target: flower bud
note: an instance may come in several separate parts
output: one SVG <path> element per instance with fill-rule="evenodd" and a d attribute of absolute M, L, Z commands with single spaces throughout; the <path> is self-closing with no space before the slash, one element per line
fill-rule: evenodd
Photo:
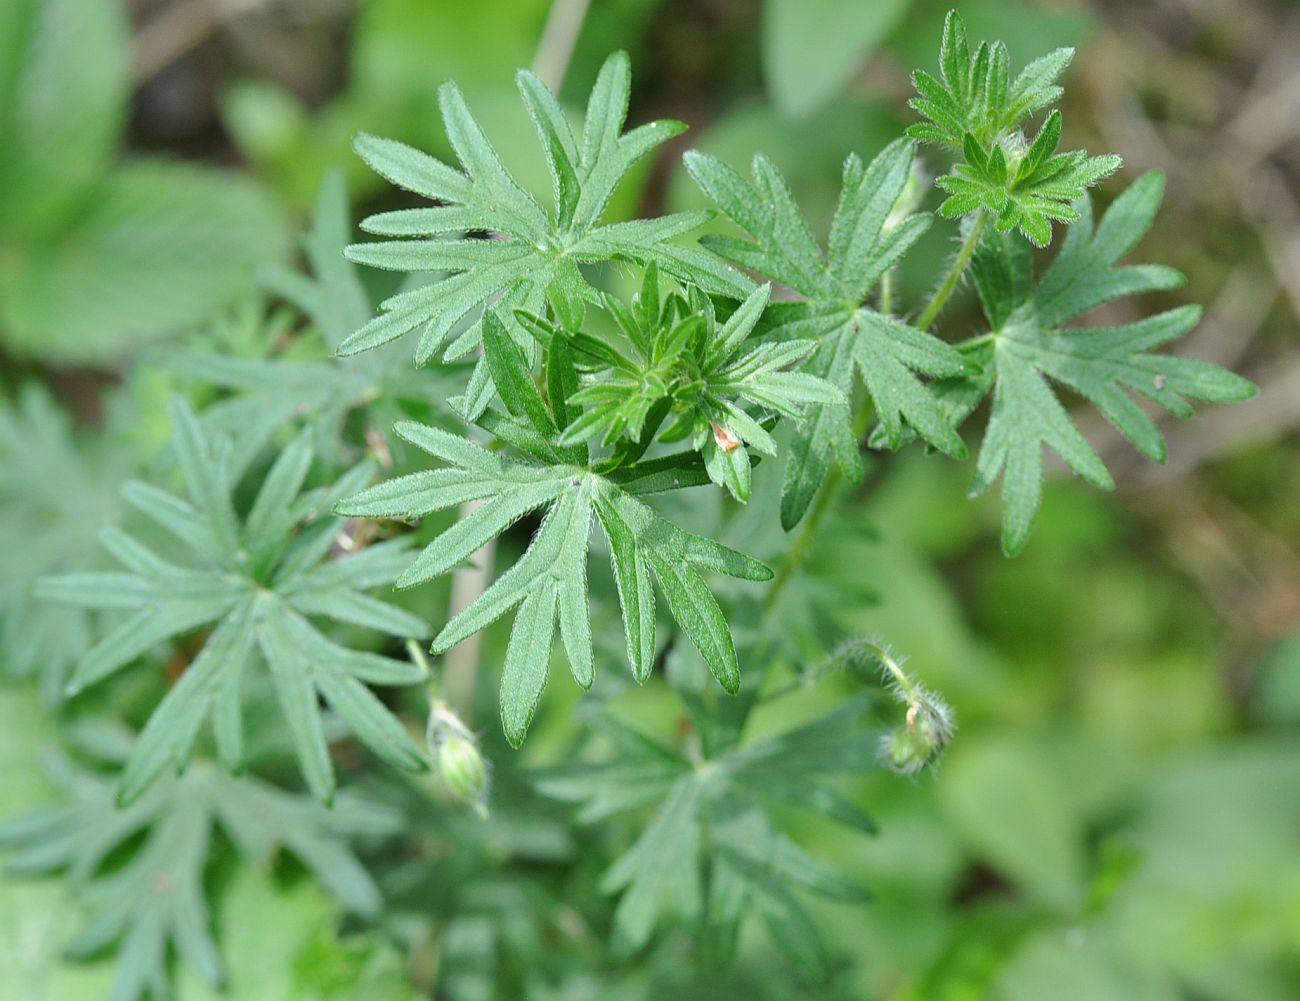
<path fill-rule="evenodd" d="M 733 434 L 729 429 L 714 421 L 710 421 L 715 443 L 719 449 L 725 453 L 729 453 L 735 450 L 741 444 L 740 439 Z"/>
<path fill-rule="evenodd" d="M 882 233 L 887 234 L 896 229 L 904 220 L 917 211 L 923 201 L 928 183 L 923 169 L 919 161 L 914 161 L 904 186 L 891 209 L 882 227 Z"/>
<path fill-rule="evenodd" d="M 882 739 L 881 753 L 889 767 L 903 774 L 913 774 L 936 762 L 951 739 L 955 728 L 951 709 L 937 696 L 917 686 L 912 690 L 904 723 Z"/>
<path fill-rule="evenodd" d="M 427 742 L 434 770 L 446 788 L 456 800 L 472 809 L 482 820 L 488 817 L 489 769 L 479 747 L 477 737 L 465 725 L 458 715 L 444 702 L 437 700 L 432 703 L 426 734 Z"/>
<path fill-rule="evenodd" d="M 487 816 L 487 799 L 488 781 L 486 764 L 476 743 L 454 734 L 444 742 L 438 752 L 437 769 L 448 788 L 458 800 L 468 806 L 484 820 Z"/>

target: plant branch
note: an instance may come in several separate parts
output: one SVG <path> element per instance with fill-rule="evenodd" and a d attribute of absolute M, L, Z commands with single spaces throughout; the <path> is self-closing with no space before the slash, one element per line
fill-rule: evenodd
<path fill-rule="evenodd" d="M 802 564 L 812 546 L 818 528 L 829 509 L 831 500 L 843 476 L 841 469 L 837 464 L 828 473 L 806 517 L 798 535 L 788 550 L 784 559 L 775 573 L 763 603 L 763 611 L 769 611 L 774 607 L 779 596 L 796 571 Z M 857 411 L 854 421 L 854 439 L 860 442 L 866 433 L 868 421 L 872 412 L 871 407 L 864 405 Z"/>
<path fill-rule="evenodd" d="M 919 317 L 916 326 L 923 331 L 929 329 L 953 293 L 970 262 L 988 219 L 987 211 L 980 209 L 973 219 L 972 224 L 966 236 L 936 292 Z"/>
<path fill-rule="evenodd" d="M 533 72 L 553 91 L 559 91 L 568 67 L 590 0 L 554 0 L 540 39 Z M 472 713 L 483 635 L 477 631 L 447 652 L 443 664 L 443 692 L 447 701 L 464 719 L 472 724 Z M 490 540 L 471 557 L 471 566 L 457 570 L 452 577 L 449 613 L 449 620 L 474 603 L 485 591 L 491 580 L 495 558 L 496 538 Z M 464 520 L 486 501 L 478 500 L 463 504 L 458 513 L 458 520 Z"/>

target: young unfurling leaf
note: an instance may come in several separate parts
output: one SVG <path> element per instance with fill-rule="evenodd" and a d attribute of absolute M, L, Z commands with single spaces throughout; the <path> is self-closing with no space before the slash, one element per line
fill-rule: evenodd
<path fill-rule="evenodd" d="M 913 81 L 920 96 L 909 101 L 909 105 L 929 120 L 909 127 L 906 133 L 917 140 L 941 144 L 961 154 L 967 133 L 983 146 L 1018 128 L 1025 117 L 1059 100 L 1063 89 L 1055 82 L 1072 60 L 1075 50 L 1061 47 L 1033 61 L 1012 80 L 1009 73 L 1010 62 L 1008 50 L 1002 42 L 980 42 L 973 54 L 970 49 L 965 24 L 958 11 L 947 13 L 940 51 L 940 80 L 923 70 L 913 72 Z"/>
<path fill-rule="evenodd" d="M 587 442 L 601 435 L 603 445 L 617 445 L 611 464 L 614 468 L 638 457 L 637 444 L 655 438 L 667 444 L 688 438 L 703 458 L 710 478 L 743 503 L 750 497 L 750 447 L 767 456 L 776 455 L 776 443 L 762 421 L 769 414 L 800 423 L 810 405 L 847 406 L 845 394 L 826 380 L 798 369 L 818 346 L 813 340 L 751 340 L 751 334 L 768 304 L 770 285 L 763 285 L 750 294 L 723 323 L 718 321 L 713 302 L 693 287 L 685 296 L 674 293 L 660 304 L 657 270 L 652 266 L 630 308 L 606 295 L 605 305 L 623 334 L 619 343 L 586 334 L 572 336 L 572 345 L 581 370 L 580 389 L 567 398 L 573 413 L 559 440 L 564 443 Z M 524 318 L 533 327 L 543 326 L 538 318 Z"/>
<path fill-rule="evenodd" d="M 1004 44 L 981 42 L 972 56 L 961 16 L 954 10 L 947 15 L 940 57 L 942 82 L 920 69 L 912 77 L 920 96 L 909 103 L 929 121 L 908 127 L 909 137 L 940 144 L 961 157 L 951 173 L 937 178 L 935 184 L 949 195 L 939 209 L 949 219 L 980 211 L 996 215 L 999 230 L 1019 229 L 1037 247 L 1050 243 L 1052 221 L 1073 222 L 1078 218 L 1072 205 L 1086 190 L 1121 166 L 1118 155 L 1090 157 L 1084 152 L 1055 153 L 1061 137 L 1061 112 L 1053 110 L 1031 142 L 1020 129 L 1024 117 L 1056 101 L 1062 90 L 1054 82 L 1073 57 L 1072 49 L 1059 49 L 1031 63 L 1013 82 L 1009 76 L 1009 54 Z"/>

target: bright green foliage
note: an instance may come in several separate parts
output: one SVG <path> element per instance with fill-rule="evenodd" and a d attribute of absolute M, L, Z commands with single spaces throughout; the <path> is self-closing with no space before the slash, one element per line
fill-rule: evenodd
<path fill-rule="evenodd" d="M 908 134 L 919 140 L 939 143 L 960 154 L 968 132 L 979 144 L 986 146 L 1017 128 L 1025 117 L 1059 100 L 1063 89 L 1055 82 L 1073 59 L 1074 49 L 1060 48 L 1033 61 L 1012 81 L 1009 76 L 1010 58 L 1005 44 L 980 42 L 972 56 L 963 19 L 954 9 L 946 17 L 940 53 L 941 82 L 922 69 L 914 71 L 913 80 L 922 97 L 910 99 L 909 104 L 929 120 L 909 127 Z"/>
<path fill-rule="evenodd" d="M 652 579 L 667 600 L 669 611 L 727 691 L 737 691 L 740 681 L 737 657 L 723 613 L 702 575 L 711 570 L 748 580 L 765 580 L 772 574 L 762 564 L 712 541 L 679 530 L 637 497 L 701 480 L 699 469 L 676 457 L 633 464 L 604 476 L 571 460 L 530 428 L 508 429 L 508 417 L 491 420 L 507 440 L 536 444 L 536 453 L 522 459 L 505 458 L 437 428 L 409 423 L 397 426 L 398 434 L 448 466 L 390 480 L 342 501 L 336 509 L 346 515 L 409 519 L 476 500 L 485 502 L 433 541 L 398 578 L 397 587 L 410 587 L 450 571 L 525 514 L 545 507 L 545 515 L 524 556 L 442 629 L 433 641 L 433 652 L 440 654 L 518 606 L 502 673 L 501 710 L 505 734 L 518 746 L 533 716 L 546 681 L 556 620 L 573 676 L 585 689 L 593 682 L 594 666 L 587 600 L 587 554 L 593 514 L 605 533 L 624 621 L 629 659 L 638 682 L 648 678 L 655 656 L 655 602 Z M 513 347 L 494 313 L 489 312 L 484 337 Z M 504 369 L 493 372 L 500 385 L 509 385 Z"/>
<path fill-rule="evenodd" d="M 75 435 L 70 419 L 36 383 L 28 383 L 13 405 L 0 404 L 0 552 L 4 552 L 0 586 L 0 670 L 18 676 L 38 675 L 47 702 L 58 703 L 68 672 L 93 643 L 94 625 L 88 613 L 32 599 L 32 586 L 42 574 L 85 566 L 88 553 L 95 551 L 98 528 L 119 516 L 118 489 L 134 467 L 135 455 L 122 439 L 121 419 L 112 419 L 110 428 L 95 434 Z"/>
<path fill-rule="evenodd" d="M 1159 428 L 1129 393 L 1184 415 L 1192 399 L 1243 399 L 1251 385 L 1215 367 L 1154 353 L 1197 320 L 1190 305 L 1111 329 L 1069 329 L 1081 313 L 1124 295 L 1172 289 L 1181 279 L 1167 267 L 1117 265 L 1151 223 L 1161 180 L 1143 177 L 1094 226 L 1085 191 L 1119 161 L 1059 152 L 1061 49 L 1012 78 L 1003 44 L 970 46 L 955 14 L 945 28 L 940 79 L 917 73 L 923 122 L 872 158 L 849 155 L 827 241 L 814 238 L 781 173 L 760 155 L 750 178 L 700 152 L 685 157 L 692 178 L 741 232 L 677 244 L 711 212 L 607 224 L 631 205 L 615 193 L 634 166 L 684 127 L 658 121 L 623 134 L 630 80 L 626 56 L 571 69 L 596 79 L 580 135 L 536 75 L 515 78 L 542 145 L 535 173 L 507 172 L 480 126 L 500 113 L 489 83 L 473 117 L 454 83 L 438 94 L 454 162 L 365 135 L 355 148 L 379 174 L 434 204 L 373 215 L 363 226 L 387 241 L 353 246 L 342 177 L 326 180 L 304 248 L 308 271 L 263 270 L 264 295 L 205 327 L 206 348 L 126 379 L 143 441 L 159 439 L 179 373 L 199 406 L 171 405 L 174 442 L 146 467 L 184 491 L 129 483 L 127 512 L 101 536 L 120 570 L 92 573 L 87 537 L 119 466 L 92 469 L 42 396 L 0 411 L 0 547 L 20 571 L 1 582 L 0 660 L 58 681 L 75 658 L 70 711 L 134 719 L 158 700 L 137 741 L 117 745 L 121 776 L 75 778 L 65 805 L 0 828 L 19 870 L 67 873 L 91 916 L 73 951 L 103 954 L 118 972 L 117 1001 L 165 993 L 171 952 L 213 984 L 221 978 L 204 889 L 284 848 L 369 925 L 339 942 L 336 912 L 297 961 L 277 957 L 279 996 L 446 998 L 858 997 L 888 982 L 899 996 L 1042 997 L 1078 989 L 1049 964 L 1004 983 L 1005 955 L 965 949 L 966 925 L 987 921 L 995 951 L 1062 943 L 1064 928 L 1088 930 L 1086 949 L 1120 960 L 1133 908 L 1106 910 L 1138 863 L 1091 849 L 1104 795 L 1068 789 L 1057 768 L 1128 755 L 1186 725 L 1177 699 L 1153 712 L 1141 680 L 1125 677 L 1121 694 L 1087 687 L 1091 715 L 1124 717 L 1118 740 L 979 746 L 979 723 L 1069 701 L 1021 690 L 1031 675 L 1000 662 L 1003 643 L 1032 650 L 1040 605 L 1022 602 L 1013 574 L 972 576 L 971 612 L 1015 625 L 991 644 L 967 634 L 965 610 L 936 585 L 955 559 L 981 566 L 983 523 L 953 509 L 941 462 L 875 462 L 889 489 L 839 491 L 837 468 L 860 478 L 862 442 L 893 450 L 918 437 L 954 458 L 966 455 L 960 427 L 986 397 L 992 406 L 975 470 L 975 493 L 1002 477 L 1007 551 L 1023 547 L 1041 495 L 1045 444 L 1095 484 L 1111 478 L 1066 412 L 1060 386 L 1088 399 L 1148 456 L 1164 458 Z M 73 330 L 144 289 L 142 328 L 188 302 L 185 259 L 160 262 L 149 283 L 132 278 L 134 215 L 104 191 L 182 219 L 183 246 L 208 238 L 151 169 L 110 185 L 113 129 L 78 131 L 76 116 L 28 114 L 46 92 L 99 78 L 106 108 L 121 108 L 121 72 L 78 60 L 72 25 L 105 26 L 86 0 L 20 0 L 1 9 L 0 92 L 0 123 L 25 143 L 0 169 L 0 305 Z M 768 16 L 805 29 L 841 7 L 846 27 L 811 73 L 787 57 L 770 81 L 787 111 L 807 110 L 847 79 L 854 62 L 907 3 L 770 2 Z M 863 946 L 855 933 L 822 937 L 814 918 L 832 902 L 861 903 L 857 877 L 906 884 L 906 927 L 870 911 L 871 954 L 925 952 L 937 978 L 910 966 L 846 972 L 837 955 Z M 927 195 L 913 140 L 938 143 L 959 162 L 938 184 L 961 245 L 941 275 L 895 275 L 934 216 L 913 214 Z M 581 695 L 539 733 L 544 772 L 481 727 L 493 682 L 506 742 L 518 748 L 535 719 L 558 636 Z M 317 800 L 335 793 L 331 743 L 353 735 L 405 774 L 377 771 L 350 745 L 337 764 L 381 795 L 384 806 L 322 805 L 268 784 L 301 775 Z M 33 281 L 26 228 L 43 202 L 64 222 L 107 217 L 110 237 L 80 255 L 48 224 L 52 282 Z M 841 638 L 885 624 L 944 676 L 976 739 L 955 733 L 955 712 L 878 642 Z M 989 322 L 966 340 L 929 330 L 969 271 Z M 456 579 L 445 618 L 438 586 L 383 601 L 371 591 L 444 579 L 496 539 L 501 567 Z M 953 922 L 940 904 L 961 897 L 974 864 L 989 866 L 1030 903 L 982 895 Z M 18 911 L 0 881 L 0 992 L 22 976 Z M 951 752 L 959 783 L 922 802 L 879 769 L 917 773 Z M 214 907 L 227 956 L 264 955 L 259 923 Z M 480 663 L 426 663 L 417 645 L 433 620 L 437 655 L 484 631 Z M 1063 580 L 1051 551 L 1034 601 L 1071 603 L 1092 580 Z M 435 24 L 425 0 L 374 0 L 365 18 Z M 375 318 L 375 305 L 357 264 L 410 273 Z M 867 851 L 845 837 L 874 830 L 858 801 L 866 795 L 901 821 Z M 390 831 L 399 811 L 406 839 L 358 861 L 342 840 Z M 32 171 L 66 142 L 76 198 Z M 1037 281 L 1029 244 L 1050 241 L 1053 222 L 1076 223 Z M 806 846 L 815 840 L 855 859 L 852 878 L 830 868 Z M 28 45 L 39 10 L 58 12 L 54 47 Z M 368 686 L 421 682 L 419 700 L 382 702 Z M 1213 868 L 1199 858 L 1156 875 L 1201 884 Z M 415 33 L 390 50 L 398 60 L 429 63 Z M 1100 601 L 1081 643 L 1112 636 Z M 595 670 L 626 647 L 632 678 Z M 527 191 L 547 170 L 553 194 L 546 208 Z M 751 917 L 767 923 L 775 948 L 749 934 Z M 1127 801 L 1141 788 L 1127 766 L 1118 785 Z M 1187 623 L 1151 630 L 1156 650 Z M 417 331 L 416 369 L 398 339 Z M 376 485 L 366 453 L 394 473 Z M 905 301 L 933 277 L 927 304 Z M 399 638 L 413 660 L 383 656 Z M 366 976 L 383 943 L 384 976 Z M 743 948 L 743 975 L 723 968 Z"/>
<path fill-rule="evenodd" d="M 61 872 L 71 881 L 88 916 L 65 949 L 72 958 L 88 958 L 116 945 L 116 973 L 110 999 L 124 1001 L 170 996 L 168 952 L 172 950 L 206 982 L 217 988 L 223 981 L 223 962 L 210 930 L 211 918 L 205 882 L 210 876 L 210 843 L 218 827 L 251 865 L 268 866 L 279 852 L 288 851 L 348 909 L 367 917 L 378 913 L 381 902 L 377 886 L 346 844 L 348 837 L 393 835 L 400 819 L 379 804 L 343 797 L 328 811 L 308 798 L 284 792 L 256 778 L 230 776 L 207 762 L 196 762 L 184 776 L 158 783 L 125 810 L 115 807 L 114 782 L 97 773 L 81 771 L 61 760 L 54 776 L 64 796 L 61 802 L 0 823 L 0 846 L 9 849 L 9 871 L 29 875 Z"/>
<path fill-rule="evenodd" d="M 818 247 L 774 164 L 760 155 L 754 158 L 752 186 L 731 167 L 695 150 L 686 155 L 687 169 L 720 209 L 754 238 L 753 243 L 718 235 L 705 238 L 706 245 L 734 262 L 760 272 L 800 293 L 805 301 L 774 304 L 769 310 L 771 340 L 812 340 L 817 347 L 804 368 L 851 397 L 857 371 L 862 377 L 891 447 L 899 443 L 905 419 L 933 445 L 956 457 L 966 450 L 917 373 L 946 377 L 962 371 L 962 358 L 944 342 L 864 304 L 879 278 L 900 259 L 930 223 L 924 216 L 909 216 L 887 232 L 883 226 L 908 180 L 915 148 L 904 140 L 890 145 L 866 166 L 852 154 L 845 164 L 842 191 L 825 256 Z M 851 478 L 861 477 L 861 462 L 847 403 L 831 403 L 809 406 L 809 418 L 794 431 L 782 504 L 782 522 L 788 529 L 800 520 L 829 470 L 832 455 Z"/>
<path fill-rule="evenodd" d="M 974 276 L 991 328 L 991 337 L 978 339 L 964 353 L 978 371 L 963 382 L 947 386 L 957 416 L 964 417 L 988 391 L 993 393 L 993 408 L 977 463 L 973 493 L 983 492 L 1003 473 L 1004 549 L 1011 555 L 1023 549 L 1042 495 L 1042 445 L 1051 446 L 1077 474 L 1104 490 L 1115 485 L 1101 460 L 1075 427 L 1050 384 L 1057 383 L 1088 399 L 1148 458 L 1165 461 L 1165 443 L 1154 421 L 1124 391 L 1135 392 L 1179 417 L 1192 415 L 1188 399 L 1225 402 L 1249 398 L 1256 390 L 1247 380 L 1209 363 L 1150 352 L 1194 328 L 1200 308 L 1187 305 L 1128 324 L 1105 328 L 1064 328 L 1070 319 L 1097 305 L 1122 296 L 1177 286 L 1183 278 L 1171 269 L 1153 265 L 1115 266 L 1149 228 L 1163 194 L 1163 176 L 1153 171 L 1140 178 L 1109 208 L 1094 230 L 1089 202 L 1085 199 L 1075 205 L 1080 221 L 1073 226 L 1050 268 L 1033 284 L 1028 247 L 1011 237 L 987 236 L 975 258 Z"/>
<path fill-rule="evenodd" d="M 679 122 L 655 121 L 621 135 L 627 109 L 631 73 L 626 55 L 619 53 L 608 58 L 592 91 L 580 142 L 551 92 L 532 73 L 519 71 L 517 85 L 539 134 L 553 182 L 553 207 L 548 214 L 508 173 L 452 82 L 438 92 L 443 120 L 464 172 L 401 144 L 369 136 L 358 138 L 355 149 L 374 169 L 395 184 L 441 203 L 437 207 L 386 213 L 366 219 L 362 227 L 381 236 L 424 237 L 358 245 L 348 249 L 351 260 L 385 268 L 413 272 L 451 272 L 451 277 L 384 302 L 385 313 L 345 340 L 339 351 L 346 355 L 373 348 L 418 328 L 417 365 L 432 359 L 471 311 L 496 295 L 499 314 L 513 327 L 515 308 L 541 314 L 547 301 L 568 315 L 597 297 L 577 265 L 618 259 L 658 264 L 663 270 L 712 292 L 740 296 L 752 287 L 745 277 L 699 249 L 668 242 L 704 223 L 708 214 L 691 211 L 661 218 L 600 225 L 600 220 L 618 183 L 636 161 L 686 128 Z M 469 416 L 477 416 L 491 397 L 486 368 L 481 365 L 464 405 Z M 472 323 L 447 348 L 445 357 L 456 358 L 470 351 L 481 339 L 482 320 Z M 490 239 L 450 236 L 468 231 L 488 231 Z"/>
<path fill-rule="evenodd" d="M 204 721 L 211 715 L 219 756 L 233 770 L 244 763 L 242 695 L 250 664 L 260 657 L 268 668 L 306 780 L 314 795 L 327 800 L 335 788 L 319 700 L 323 697 L 364 743 L 392 764 L 415 771 L 425 767 L 423 756 L 400 724 L 364 684 L 399 685 L 418 681 L 422 672 L 414 664 L 339 646 L 310 622 L 318 616 L 403 637 L 425 635 L 424 623 L 406 612 L 366 596 L 363 591 L 392 580 L 404 559 L 405 538 L 373 545 L 350 557 L 330 559 L 342 525 L 325 513 L 338 497 L 364 484 L 370 470 L 359 466 L 331 491 L 300 492 L 313 458 L 306 436 L 300 436 L 284 450 L 269 471 L 246 518 L 239 518 L 232 503 L 227 451 L 206 440 L 192 411 L 179 400 L 172 408 L 175 454 L 184 476 L 188 500 L 139 482 L 124 488 L 126 500 L 187 550 L 188 564 L 171 563 L 133 537 L 111 527 L 102 533 L 103 544 L 127 572 L 83 573 L 44 578 L 38 593 L 48 600 L 78 607 L 124 609 L 131 613 L 84 655 L 68 687 L 74 693 L 120 670 L 166 640 L 211 626 L 205 645 L 150 717 L 124 771 L 121 800 L 132 802 L 167 769 L 185 766 Z"/>
<path fill-rule="evenodd" d="M 812 809 L 862 833 L 874 833 L 874 823 L 825 779 L 876 765 L 877 737 L 862 724 L 869 701 L 858 698 L 810 724 L 755 743 L 728 747 L 698 765 L 677 751 L 605 716 L 598 720 L 598 730 L 619 753 L 609 763 L 568 765 L 542 774 L 539 785 L 548 795 L 582 804 L 578 817 L 588 824 L 652 804 L 656 812 L 630 848 L 614 862 L 602 879 L 602 890 L 622 893 L 615 917 L 616 931 L 633 947 L 643 946 L 665 915 L 703 928 L 719 959 L 726 960 L 735 949 L 741 918 L 750 911 L 761 915 L 772 932 L 773 941 L 801 965 L 815 969 L 824 964 L 823 946 L 797 893 L 859 904 L 866 894 L 799 847 L 775 827 L 767 812 L 774 807 Z"/>
<path fill-rule="evenodd" d="M 1078 218 L 1072 205 L 1088 188 L 1120 167 L 1120 157 L 1109 155 L 1089 158 L 1085 152 L 1055 153 L 1061 137 L 1060 111 L 1052 111 L 1032 141 L 1027 141 L 1020 129 L 1023 118 L 1059 99 L 1062 89 L 1053 82 L 1070 62 L 1074 51 L 1061 48 L 1031 63 L 1012 81 L 1009 75 L 1009 55 L 1004 44 L 981 42 L 972 57 L 961 17 L 953 10 L 946 20 L 940 58 L 942 82 L 920 69 L 912 77 L 921 96 L 909 103 L 930 121 L 911 126 L 907 133 L 915 139 L 939 143 L 964 158 L 955 165 L 953 173 L 937 178 L 935 184 L 950 195 L 940 207 L 940 213 L 950 219 L 983 210 L 995 214 L 1000 230 L 1018 229 L 1037 246 L 1046 246 L 1051 240 L 1051 221 L 1071 222 Z"/>
<path fill-rule="evenodd" d="M 1055 154 L 1061 131 L 1060 111 L 1053 111 L 1022 156 L 1009 155 L 1002 144 L 995 144 L 989 154 L 968 134 L 963 150 L 966 162 L 955 165 L 956 174 L 937 178 L 936 184 L 951 195 L 940 207 L 940 214 L 953 219 L 985 208 L 997 215 L 997 227 L 1004 231 L 1017 228 L 1036 246 L 1045 246 L 1051 241 L 1051 220 L 1074 222 L 1078 217 L 1071 203 L 1083 195 L 1086 189 L 1118 169 L 1121 160 L 1115 156 L 1088 157 L 1083 151 Z"/>
<path fill-rule="evenodd" d="M 580 444 L 601 435 L 604 446 L 624 441 L 614 460 L 616 464 L 635 451 L 636 444 L 650 441 L 668 420 L 658 440 L 667 443 L 689 438 L 694 449 L 703 455 L 710 478 L 743 503 L 749 499 L 751 468 L 747 445 L 770 457 L 776 455 L 776 443 L 762 424 L 743 407 L 747 404 L 798 422 L 809 404 L 847 406 L 844 394 L 821 378 L 794 369 L 814 352 L 817 343 L 807 340 L 755 343 L 748 339 L 768 302 L 770 286 L 758 288 L 719 326 L 712 301 L 692 286 L 688 298 L 674 293 L 661 302 L 657 269 L 651 264 L 641 290 L 628 307 L 608 295 L 603 299 L 623 336 L 622 343 L 612 343 L 584 334 L 571 335 L 571 345 L 582 388 L 568 396 L 568 406 L 575 414 L 559 436 L 560 444 Z M 526 325 L 541 326 L 540 321 L 524 317 Z"/>

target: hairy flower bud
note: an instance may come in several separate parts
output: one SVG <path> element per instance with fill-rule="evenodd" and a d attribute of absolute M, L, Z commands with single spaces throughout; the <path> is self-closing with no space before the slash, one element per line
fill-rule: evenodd
<path fill-rule="evenodd" d="M 940 697 L 915 685 L 910 693 L 905 722 L 882 739 L 881 753 L 889 767 L 903 774 L 913 774 L 936 762 L 951 739 L 955 728 L 952 712 Z"/>
<path fill-rule="evenodd" d="M 443 701 L 435 700 L 431 705 L 426 737 L 434 771 L 455 799 L 473 810 L 481 819 L 488 817 L 489 768 L 479 748 L 477 737 L 465 725 L 458 715 Z"/>
<path fill-rule="evenodd" d="M 894 701 L 906 707 L 904 722 L 880 739 L 880 754 L 886 765 L 896 772 L 910 775 L 936 763 L 956 731 L 955 715 L 942 697 L 926 688 L 904 670 L 901 662 L 883 642 L 867 638 L 856 638 L 841 645 L 826 661 L 805 673 L 806 684 L 832 668 L 843 668 L 864 683 L 881 683 Z"/>

